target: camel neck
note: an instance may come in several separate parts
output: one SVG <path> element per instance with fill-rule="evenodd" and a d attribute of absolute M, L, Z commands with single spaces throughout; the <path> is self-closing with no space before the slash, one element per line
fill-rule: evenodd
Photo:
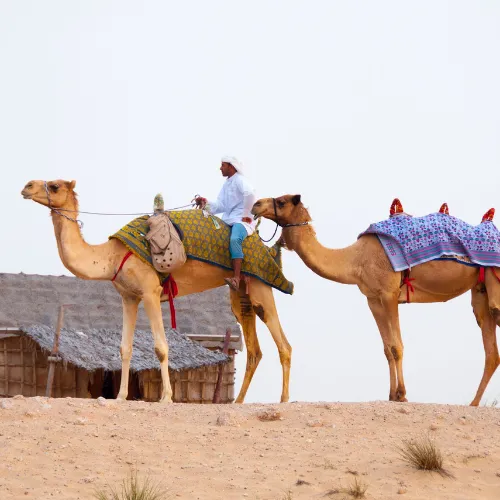
<path fill-rule="evenodd" d="M 351 247 L 340 249 L 330 249 L 325 247 L 317 240 L 315 232 L 311 225 L 295 226 L 284 228 L 283 234 L 287 247 L 297 253 L 308 267 L 315 273 L 324 278 L 343 284 L 357 284 L 357 279 L 354 272 L 353 259 L 353 252 Z"/>
<path fill-rule="evenodd" d="M 76 276 L 84 279 L 103 280 L 109 280 L 113 277 L 116 257 L 115 253 L 111 251 L 109 242 L 99 245 L 90 245 L 84 241 L 78 223 L 51 211 L 51 215 L 52 219 L 60 257 L 64 265 L 70 272 Z M 76 203 L 69 203 L 64 209 L 71 210 L 76 212 L 68 212 L 76 219 L 78 215 Z"/>

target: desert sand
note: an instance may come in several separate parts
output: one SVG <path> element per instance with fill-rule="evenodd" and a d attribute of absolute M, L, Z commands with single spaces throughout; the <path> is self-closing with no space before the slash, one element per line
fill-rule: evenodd
<path fill-rule="evenodd" d="M 92 499 L 95 489 L 118 484 L 135 467 L 140 477 L 160 481 L 173 499 L 285 499 L 330 498 L 336 500 L 352 497 L 345 491 L 355 479 L 367 485 L 365 499 L 500 499 L 500 409 L 492 407 L 473 408 L 461 406 L 380 402 L 364 403 L 310 403 L 223 405 L 160 404 L 131 401 L 29 398 L 0 399 L 0 495 L 2 499 Z M 444 466 L 455 478 L 414 469 L 401 460 L 397 449 L 404 440 L 429 434 L 444 455 Z M 261 420 L 263 414 L 277 420 Z"/>

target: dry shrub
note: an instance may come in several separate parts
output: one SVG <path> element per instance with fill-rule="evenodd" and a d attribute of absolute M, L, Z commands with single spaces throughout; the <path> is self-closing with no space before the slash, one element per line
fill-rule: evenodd
<path fill-rule="evenodd" d="M 339 494 L 346 494 L 352 497 L 357 499 L 364 498 L 368 487 L 367 485 L 356 477 L 355 476 L 353 483 L 346 488 L 335 488 L 328 490 L 325 494 L 325 496 L 333 496 Z"/>
<path fill-rule="evenodd" d="M 147 476 L 142 483 L 142 485 L 138 478 L 137 471 L 132 471 L 127 479 L 122 481 L 121 488 L 117 490 L 111 486 L 108 487 L 111 491 L 109 494 L 105 491 L 101 489 L 95 491 L 94 496 L 97 500 L 167 500 L 171 498 L 159 483 L 153 483 Z"/>
<path fill-rule="evenodd" d="M 344 490 L 345 492 L 354 498 L 358 499 L 360 498 L 364 498 L 368 487 L 366 484 L 361 481 L 356 477 L 355 477 L 354 481 L 349 487 Z"/>
<path fill-rule="evenodd" d="M 257 418 L 261 421 L 272 421 L 283 420 L 283 418 L 280 412 L 276 410 L 265 410 L 257 415 Z"/>
<path fill-rule="evenodd" d="M 441 475 L 447 477 L 452 477 L 451 473 L 444 469 L 443 464 L 443 457 L 440 451 L 429 437 L 425 436 L 414 440 L 403 440 L 403 446 L 399 448 L 399 451 L 401 458 L 413 467 L 420 470 L 433 471 L 437 472 Z"/>

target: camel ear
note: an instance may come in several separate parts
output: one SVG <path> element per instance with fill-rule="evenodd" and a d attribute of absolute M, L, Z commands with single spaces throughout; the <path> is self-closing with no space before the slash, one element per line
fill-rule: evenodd
<path fill-rule="evenodd" d="M 70 181 L 66 183 L 68 187 L 68 189 L 73 190 L 74 190 L 74 189 L 76 185 L 76 181 L 75 180 L 71 180 L 73 181 Z"/>
<path fill-rule="evenodd" d="M 298 205 L 301 201 L 301 195 L 299 194 L 295 195 L 294 195 L 291 200 L 294 206 Z"/>

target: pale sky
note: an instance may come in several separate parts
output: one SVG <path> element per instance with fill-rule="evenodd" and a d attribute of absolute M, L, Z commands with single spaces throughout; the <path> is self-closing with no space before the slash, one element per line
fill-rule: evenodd
<path fill-rule="evenodd" d="M 223 181 L 218 170 L 222 154 L 235 155 L 245 163 L 259 198 L 299 192 L 312 215 L 319 240 L 326 246 L 338 248 L 352 243 L 369 224 L 386 218 L 393 198 L 397 196 L 411 215 L 426 215 L 447 201 L 452 214 L 476 225 L 489 207 L 500 209 L 498 190 L 500 178 L 500 4 L 495 1 L 376 1 L 149 1 L 89 2 L 0 0 L 0 132 L 1 204 L 4 214 L 0 272 L 69 275 L 59 259 L 48 209 L 22 199 L 19 192 L 30 179 L 76 179 L 82 210 L 106 212 L 150 212 L 154 195 L 162 191 L 167 207 L 188 204 L 195 193 L 216 197 Z M 293 349 L 290 400 L 364 401 L 388 399 L 388 369 L 380 336 L 365 300 L 357 287 L 337 284 L 313 275 L 296 254 L 284 254 L 284 273 L 297 287 L 293 297 L 275 292 L 281 322 Z M 408 305 L 400 307 L 407 395 L 410 401 L 468 404 L 474 396 L 483 371 L 484 355 L 480 331 L 473 318 L 469 293 L 446 304 Z M 246 401 L 278 402 L 281 390 L 281 370 L 276 348 L 265 326 L 259 322 L 258 330 L 263 356 Z M 85 240 L 93 244 L 101 242 L 132 218 L 83 216 Z M 482 402 L 500 397 L 500 369 L 492 380 Z M 237 391 L 241 384 L 246 354 L 237 355 Z M 262 237 L 271 236 L 274 227 L 267 221 L 262 226 Z"/>

